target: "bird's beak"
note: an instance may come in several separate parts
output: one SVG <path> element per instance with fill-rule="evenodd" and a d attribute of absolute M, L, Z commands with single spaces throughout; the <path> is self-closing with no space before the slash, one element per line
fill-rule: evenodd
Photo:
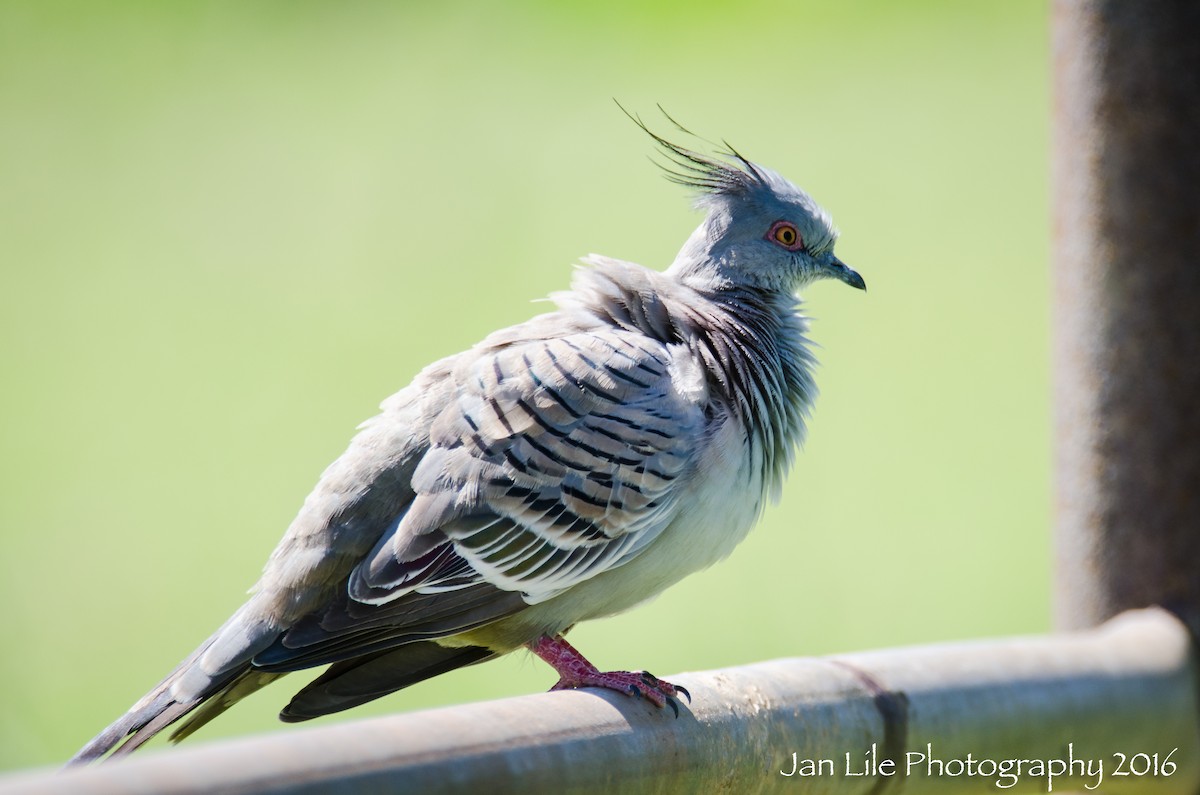
<path fill-rule="evenodd" d="M 830 255 L 828 266 L 831 275 L 849 285 L 860 290 L 866 290 L 866 285 L 864 280 L 857 272 L 853 270 L 835 256 Z"/>

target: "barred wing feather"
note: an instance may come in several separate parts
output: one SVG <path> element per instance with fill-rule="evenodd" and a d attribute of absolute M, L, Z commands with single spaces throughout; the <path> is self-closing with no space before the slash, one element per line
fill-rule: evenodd
<path fill-rule="evenodd" d="M 456 396 L 441 412 L 431 428 L 430 446 L 412 478 L 416 498 L 350 578 L 350 596 L 365 603 L 382 604 L 414 592 L 428 594 L 487 583 L 503 591 L 520 592 L 528 605 L 542 602 L 637 555 L 667 526 L 676 512 L 680 481 L 686 477 L 703 430 L 704 413 L 693 384 L 679 384 L 684 347 L 664 344 L 632 331 L 609 329 L 476 349 L 455 368 Z"/>

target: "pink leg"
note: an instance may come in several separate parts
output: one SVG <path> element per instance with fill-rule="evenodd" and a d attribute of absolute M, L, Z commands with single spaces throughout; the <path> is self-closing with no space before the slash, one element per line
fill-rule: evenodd
<path fill-rule="evenodd" d="M 555 669 L 561 679 L 550 689 L 557 690 L 584 687 L 601 687 L 618 691 L 630 696 L 647 698 L 660 708 L 669 704 L 678 718 L 678 705 L 674 697 L 681 694 L 690 701 L 690 695 L 686 689 L 659 679 L 646 672 L 631 672 L 625 671 L 601 672 L 560 636 L 541 636 L 538 640 L 525 644 L 532 652 Z"/>

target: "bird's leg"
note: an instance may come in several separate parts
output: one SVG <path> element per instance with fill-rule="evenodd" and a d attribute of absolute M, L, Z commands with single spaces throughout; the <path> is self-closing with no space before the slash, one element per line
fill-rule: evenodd
<path fill-rule="evenodd" d="M 669 704 L 678 718 L 679 711 L 675 697 L 681 694 L 691 703 L 690 693 L 684 688 L 659 679 L 646 672 L 633 672 L 625 671 L 601 672 L 561 636 L 543 636 L 525 645 L 538 657 L 553 667 L 561 678 L 550 690 L 570 689 L 584 687 L 601 687 L 618 691 L 630 696 L 646 698 L 660 708 Z"/>

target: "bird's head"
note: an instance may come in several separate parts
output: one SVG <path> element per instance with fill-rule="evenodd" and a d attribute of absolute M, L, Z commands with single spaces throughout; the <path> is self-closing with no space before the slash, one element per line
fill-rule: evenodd
<path fill-rule="evenodd" d="M 833 278 L 865 291 L 864 279 L 835 256 L 834 248 L 838 235 L 830 217 L 808 194 L 777 173 L 747 160 L 726 143 L 716 157 L 708 157 L 665 140 L 634 117 L 634 121 L 660 145 L 669 162 L 663 166 L 669 178 L 696 191 L 696 206 L 706 212 L 706 218 L 682 248 L 668 272 L 695 286 L 719 289 L 734 286 L 793 292 L 818 279 Z"/>

